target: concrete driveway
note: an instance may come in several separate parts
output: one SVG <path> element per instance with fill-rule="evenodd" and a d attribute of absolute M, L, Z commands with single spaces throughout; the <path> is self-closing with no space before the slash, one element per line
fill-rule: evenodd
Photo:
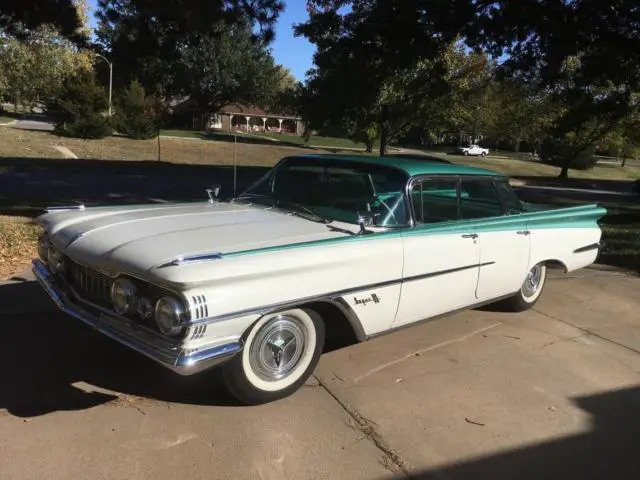
<path fill-rule="evenodd" d="M 640 430 L 640 278 L 610 270 L 584 270 L 567 276 L 556 274 L 533 311 L 515 315 L 486 309 L 461 313 L 325 354 L 315 376 L 294 397 L 259 407 L 235 407 L 221 390 L 216 372 L 197 378 L 179 378 L 55 311 L 29 278 L 0 286 L 0 345 L 4 360 L 0 366 L 0 479 L 34 479 L 102 478 L 153 479 L 193 478 L 238 479 L 309 479 L 614 478 L 640 478 L 640 458 L 636 449 Z"/>

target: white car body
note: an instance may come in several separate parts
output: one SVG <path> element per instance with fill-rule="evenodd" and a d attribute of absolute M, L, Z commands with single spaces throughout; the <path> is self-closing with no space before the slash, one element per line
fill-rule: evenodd
<path fill-rule="evenodd" d="M 477 145 L 473 144 L 468 146 L 459 147 L 458 152 L 464 155 L 477 156 L 483 156 L 489 154 L 489 149 L 483 148 Z"/>
<path fill-rule="evenodd" d="M 38 218 L 55 253 L 64 255 L 68 286 L 50 269 L 51 253 L 34 262 L 34 271 L 42 285 L 63 310 L 181 374 L 192 374 L 228 360 L 242 351 L 248 330 L 263 317 L 290 308 L 322 306 L 346 321 L 359 341 L 425 319 L 509 297 L 518 292 L 533 266 L 544 263 L 572 271 L 595 262 L 601 234 L 597 221 L 605 209 L 593 206 L 548 210 L 539 209 L 498 217 L 408 226 L 404 228 L 367 227 L 372 233 L 358 235 L 359 226 L 346 222 L 320 223 L 285 212 L 252 204 L 206 201 L 190 203 L 68 208 L 50 212 Z M 114 279 L 123 276 L 177 296 L 185 305 L 184 335 L 179 338 L 167 338 L 151 326 L 114 312 L 107 298 Z M 451 174 L 459 169 L 466 176 L 475 169 L 436 164 L 424 168 Z"/>

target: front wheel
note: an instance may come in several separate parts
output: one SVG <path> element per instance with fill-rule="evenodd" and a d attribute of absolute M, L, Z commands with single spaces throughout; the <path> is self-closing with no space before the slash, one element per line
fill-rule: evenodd
<path fill-rule="evenodd" d="M 510 311 L 520 312 L 531 308 L 538 300 L 542 292 L 546 279 L 546 274 L 547 268 L 545 264 L 539 263 L 531 268 L 524 281 L 519 292 L 515 295 L 505 300 L 504 304 Z"/>
<path fill-rule="evenodd" d="M 223 378 L 230 393 L 244 404 L 258 404 L 265 403 L 289 396 L 301 387 L 316 367 L 324 345 L 325 335 L 325 324 L 316 312 L 306 309 L 293 309 L 262 317 L 252 326 L 246 336 L 242 353 L 236 356 L 223 366 Z"/>

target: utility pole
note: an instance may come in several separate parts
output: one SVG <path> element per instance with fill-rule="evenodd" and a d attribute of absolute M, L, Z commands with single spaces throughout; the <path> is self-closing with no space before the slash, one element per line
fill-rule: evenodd
<path fill-rule="evenodd" d="M 112 115 L 112 106 L 111 108 L 112 100 L 112 92 L 113 64 L 107 58 L 100 54 L 96 54 L 96 56 L 102 58 L 109 66 L 109 82 L 108 105 L 108 114 L 110 118 Z"/>

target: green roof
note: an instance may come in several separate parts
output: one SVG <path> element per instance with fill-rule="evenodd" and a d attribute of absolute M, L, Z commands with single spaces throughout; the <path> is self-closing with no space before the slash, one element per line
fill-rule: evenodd
<path fill-rule="evenodd" d="M 325 154 L 306 154 L 295 157 L 320 158 L 325 158 L 335 160 L 343 160 L 349 162 L 369 163 L 391 167 L 402 170 L 409 176 L 428 174 L 479 175 L 504 176 L 504 174 L 487 169 L 471 167 L 461 165 L 431 161 L 430 158 L 435 158 L 426 155 L 424 160 L 413 157 L 384 156 L 360 155 Z"/>

